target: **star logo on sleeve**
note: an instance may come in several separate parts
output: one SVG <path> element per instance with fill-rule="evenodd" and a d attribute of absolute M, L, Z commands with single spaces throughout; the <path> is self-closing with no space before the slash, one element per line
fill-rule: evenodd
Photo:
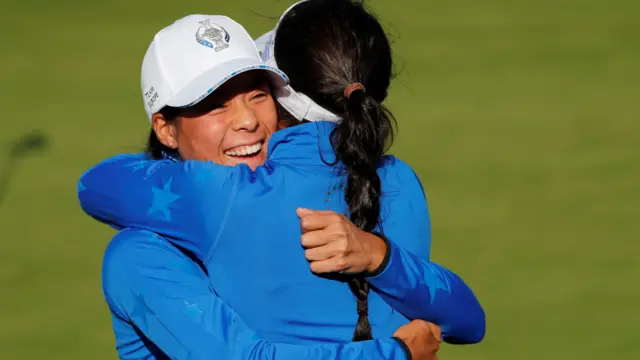
<path fill-rule="evenodd" d="M 430 285 L 429 288 L 431 303 L 433 303 L 436 295 L 436 291 L 443 290 L 449 293 L 451 292 L 451 287 L 450 280 L 448 275 L 442 268 L 432 262 L 427 265 L 428 271 L 426 281 L 426 283 Z"/>
<path fill-rule="evenodd" d="M 153 196 L 152 204 L 148 212 L 149 215 L 158 215 L 168 221 L 171 221 L 171 213 L 170 206 L 177 200 L 182 196 L 172 193 L 171 189 L 172 177 L 160 188 L 154 187 L 152 188 Z"/>

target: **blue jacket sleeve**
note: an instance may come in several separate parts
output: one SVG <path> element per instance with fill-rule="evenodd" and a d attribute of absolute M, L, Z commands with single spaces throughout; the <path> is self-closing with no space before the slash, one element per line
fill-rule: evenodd
<path fill-rule="evenodd" d="M 266 342 L 250 330 L 235 313 L 220 300 L 210 288 L 206 275 L 186 255 L 159 236 L 143 230 L 126 229 L 120 232 L 112 241 L 107 249 L 103 266 L 103 290 L 110 307 L 118 316 L 128 320 L 150 341 L 170 358 L 190 360 L 220 359 L 237 360 L 284 360 L 315 359 L 319 360 L 334 359 L 346 360 L 362 358 L 404 360 L 407 356 L 402 343 L 392 338 L 356 343 L 307 346 Z"/>
<path fill-rule="evenodd" d="M 145 154 L 126 154 L 116 156 L 101 162 L 82 175 L 78 183 L 78 196 L 81 207 L 88 215 L 117 229 L 126 227 L 152 229 L 175 244 L 191 252 L 204 262 L 212 247 L 216 235 L 223 225 L 224 216 L 235 195 L 236 185 L 240 174 L 249 170 L 246 166 L 227 167 L 209 162 L 195 161 L 149 160 Z"/>
<path fill-rule="evenodd" d="M 441 327 L 444 340 L 450 343 L 464 344 L 480 342 L 485 335 L 485 316 L 484 311 L 474 293 L 460 277 L 446 268 L 429 261 L 430 233 L 429 215 L 423 190 L 418 178 L 411 168 L 397 159 L 392 174 L 386 175 L 390 187 L 396 189 L 392 196 L 382 198 L 391 215 L 382 219 L 382 229 L 388 245 L 387 256 L 380 269 L 368 279 L 375 291 L 391 306 L 410 319 L 423 319 L 437 324 Z"/>

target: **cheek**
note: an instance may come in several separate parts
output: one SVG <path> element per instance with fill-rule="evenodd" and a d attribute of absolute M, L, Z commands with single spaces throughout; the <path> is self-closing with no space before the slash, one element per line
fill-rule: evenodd
<path fill-rule="evenodd" d="M 273 99 L 260 103 L 257 108 L 256 112 L 260 121 L 266 128 L 270 133 L 274 132 L 278 130 L 278 120 L 276 108 L 275 103 Z"/>
<path fill-rule="evenodd" d="M 180 137 L 179 141 L 181 150 L 192 155 L 190 157 L 194 159 L 205 160 L 214 160 L 218 155 L 227 125 L 225 119 L 213 118 L 192 118 L 190 119 L 184 119 L 180 129 Z"/>

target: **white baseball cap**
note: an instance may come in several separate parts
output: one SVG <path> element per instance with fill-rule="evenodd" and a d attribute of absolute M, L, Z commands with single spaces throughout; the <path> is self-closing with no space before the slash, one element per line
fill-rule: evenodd
<path fill-rule="evenodd" d="M 265 70 L 276 88 L 288 85 L 288 77 L 276 67 L 265 65 L 252 38 L 240 24 L 225 16 L 213 15 L 189 15 L 176 21 L 156 34 L 143 59 L 141 75 L 141 84 L 145 109 L 149 119 L 165 106 L 178 107 L 187 107 L 197 104 L 228 80 L 237 75 L 250 70 Z"/>
<path fill-rule="evenodd" d="M 310 98 L 302 92 L 298 92 L 287 84 L 286 85 L 275 89 L 275 96 L 280 105 L 298 120 L 339 122 L 340 117 L 316 103 Z M 292 5 L 284 11 L 274 29 L 262 35 L 254 41 L 258 47 L 264 63 L 272 67 L 277 68 L 277 62 L 275 58 L 275 51 L 274 47 L 276 34 L 279 26 L 284 17 L 295 7 L 307 1 L 308 0 L 300 0 Z"/>

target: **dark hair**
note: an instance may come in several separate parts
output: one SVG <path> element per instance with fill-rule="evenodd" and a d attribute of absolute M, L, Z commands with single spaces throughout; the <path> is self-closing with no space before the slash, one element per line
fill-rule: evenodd
<path fill-rule="evenodd" d="M 366 231 L 372 231 L 379 222 L 381 185 L 377 170 L 382 157 L 393 139 L 394 121 L 393 115 L 380 103 L 386 98 L 392 75 L 392 58 L 389 40 L 377 19 L 364 8 L 362 1 L 342 0 L 310 0 L 296 6 L 281 21 L 275 39 L 275 56 L 279 68 L 289 75 L 291 86 L 297 91 L 304 93 L 321 106 L 339 115 L 341 120 L 331 134 L 337 161 L 341 162 L 347 168 L 347 182 L 345 192 L 345 199 L 349 209 L 350 219 L 355 225 Z M 353 337 L 354 341 L 373 339 L 368 316 L 368 296 L 370 284 L 360 275 L 350 278 L 349 285 L 357 299 L 358 321 Z M 366 88 L 354 90 L 348 98 L 344 90 L 353 83 L 361 83 Z"/>
<path fill-rule="evenodd" d="M 172 154 L 177 155 L 177 151 L 163 144 L 158 138 L 152 126 L 149 133 L 145 151 L 151 159 L 158 160 L 163 159 L 165 154 Z M 168 106 L 165 106 L 159 111 L 163 116 L 167 122 L 172 123 L 176 122 L 180 114 L 181 109 Z"/>

